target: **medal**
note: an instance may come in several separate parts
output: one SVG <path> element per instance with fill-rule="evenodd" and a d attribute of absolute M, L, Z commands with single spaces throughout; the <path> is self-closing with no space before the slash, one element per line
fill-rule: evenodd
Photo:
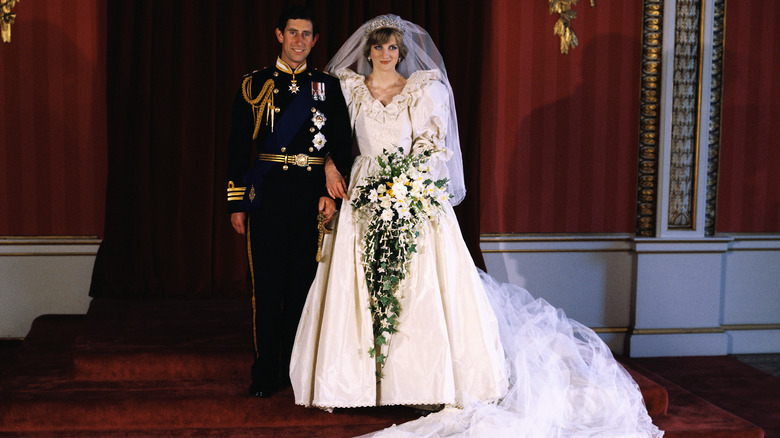
<path fill-rule="evenodd" d="M 322 149 L 327 141 L 325 137 L 322 133 L 317 133 L 314 137 L 312 141 L 314 147 L 318 150 Z"/>
<path fill-rule="evenodd" d="M 318 110 L 314 113 L 314 114 L 311 120 L 314 125 L 316 128 L 321 130 L 327 120 L 324 114 Z"/>
<path fill-rule="evenodd" d="M 312 99 L 316 101 L 325 101 L 325 84 L 321 82 L 311 82 L 312 94 Z"/>
<path fill-rule="evenodd" d="M 289 91 L 293 94 L 297 94 L 297 93 L 299 90 L 299 88 L 297 84 L 297 81 L 293 78 L 289 87 Z"/>

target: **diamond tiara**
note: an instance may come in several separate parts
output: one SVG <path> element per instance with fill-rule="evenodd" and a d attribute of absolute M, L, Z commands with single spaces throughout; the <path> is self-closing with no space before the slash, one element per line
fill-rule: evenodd
<path fill-rule="evenodd" d="M 392 16 L 379 16 L 369 23 L 364 32 L 366 37 L 376 30 L 382 28 L 392 28 L 398 30 L 403 35 L 405 30 L 400 18 Z"/>

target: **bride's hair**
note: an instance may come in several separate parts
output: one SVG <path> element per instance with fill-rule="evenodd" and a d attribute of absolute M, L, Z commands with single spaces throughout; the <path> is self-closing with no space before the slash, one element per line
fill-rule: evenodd
<path fill-rule="evenodd" d="M 397 29 L 385 27 L 377 29 L 370 33 L 367 38 L 363 53 L 365 57 L 369 57 L 372 46 L 386 44 L 392 35 L 394 36 L 399 50 L 399 64 L 407 55 L 408 49 L 404 43 L 403 33 Z"/>

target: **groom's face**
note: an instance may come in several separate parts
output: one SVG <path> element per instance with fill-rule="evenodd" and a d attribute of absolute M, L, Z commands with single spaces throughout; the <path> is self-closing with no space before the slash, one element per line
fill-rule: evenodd
<path fill-rule="evenodd" d="M 309 54 L 312 47 L 317 43 L 318 35 L 313 34 L 313 26 L 311 21 L 303 19 L 289 19 L 283 31 L 277 28 L 275 31 L 277 38 L 282 45 L 281 59 L 294 69 L 304 62 Z"/>

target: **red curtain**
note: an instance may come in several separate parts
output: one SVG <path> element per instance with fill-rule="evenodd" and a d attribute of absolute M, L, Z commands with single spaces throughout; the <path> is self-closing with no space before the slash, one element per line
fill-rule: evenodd
<path fill-rule="evenodd" d="M 280 47 L 272 32 L 284 2 L 165 1 L 141 0 L 130 2 L 109 2 L 107 20 L 108 133 L 109 159 L 105 237 L 96 261 L 91 293 L 94 297 L 234 297 L 247 295 L 244 243 L 230 226 L 225 204 L 225 151 L 230 121 L 230 104 L 244 74 L 274 63 Z M 482 11 L 470 2 L 393 2 L 309 2 L 320 20 L 320 40 L 309 60 L 321 68 L 350 33 L 364 21 L 382 13 L 396 13 L 427 28 L 450 63 L 448 70 L 455 89 L 461 120 L 475 119 L 480 69 L 478 63 L 467 60 L 480 58 Z M 470 196 L 459 212 L 466 235 L 476 249 L 479 226 L 477 213 L 479 132 L 476 124 L 461 123 L 467 169 Z"/>
<path fill-rule="evenodd" d="M 106 171 L 105 64 L 105 2 L 97 0 L 20 1 L 12 10 L 16 15 L 15 23 L 11 26 L 11 43 L 0 43 L 0 191 L 0 236 L 98 236 L 103 234 Z"/>
<path fill-rule="evenodd" d="M 493 0 L 484 52 L 480 58 L 484 65 L 482 110 L 481 229 L 482 233 L 633 233 L 635 221 L 642 16 L 642 1 L 601 1 L 593 9 L 588 2 L 581 2 L 574 8 L 578 15 L 572 24 L 580 44 L 566 55 L 560 53 L 559 38 L 551 33 L 558 16 L 549 14 L 547 1 Z"/>
<path fill-rule="evenodd" d="M 716 230 L 720 232 L 780 232 L 780 137 L 777 133 L 777 121 L 780 116 L 780 85 L 776 79 L 780 66 L 780 27 L 773 18 L 780 12 L 778 3 L 753 0 L 727 1 L 722 101 L 720 162 Z"/>

